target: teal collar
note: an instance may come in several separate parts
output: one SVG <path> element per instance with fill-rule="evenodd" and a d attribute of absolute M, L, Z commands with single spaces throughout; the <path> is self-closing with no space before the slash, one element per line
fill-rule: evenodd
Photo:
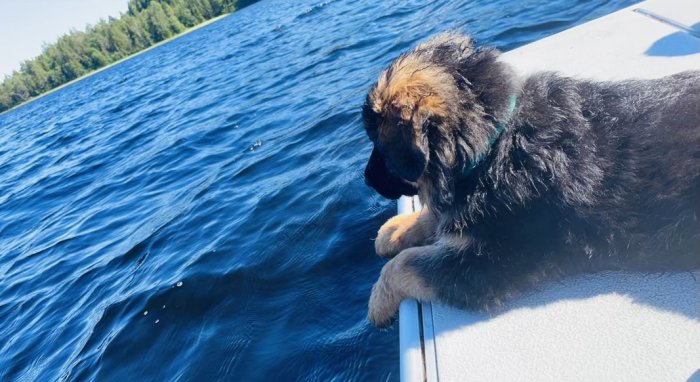
<path fill-rule="evenodd" d="M 517 96 L 513 94 L 509 96 L 509 106 L 507 111 L 504 116 L 496 125 L 496 134 L 490 138 L 489 143 L 489 147 L 492 147 L 495 142 L 502 134 L 505 130 L 507 125 L 510 121 L 516 108 L 517 104 Z M 468 167 L 467 165 L 462 172 L 463 175 L 467 175 L 483 160 L 487 153 L 484 154 L 472 160 Z"/>
<path fill-rule="evenodd" d="M 509 107 L 502 121 L 501 121 L 496 125 L 497 133 L 496 137 L 492 138 L 491 143 L 492 145 L 497 137 L 502 134 L 506 127 L 506 126 L 510 121 L 517 105 L 517 95 L 513 94 L 509 96 Z"/>

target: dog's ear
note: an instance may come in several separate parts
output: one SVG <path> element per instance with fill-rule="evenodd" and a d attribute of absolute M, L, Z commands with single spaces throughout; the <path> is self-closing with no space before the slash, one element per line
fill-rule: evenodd
<path fill-rule="evenodd" d="M 366 184 L 374 189 L 381 195 L 390 199 L 398 199 L 401 195 L 412 196 L 417 194 L 418 189 L 416 184 L 400 178 L 389 171 L 381 154 L 375 147 L 371 155 L 365 170 L 365 180 Z"/>

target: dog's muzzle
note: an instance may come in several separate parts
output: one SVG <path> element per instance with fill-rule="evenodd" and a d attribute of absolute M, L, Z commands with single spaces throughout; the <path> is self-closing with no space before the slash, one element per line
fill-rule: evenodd
<path fill-rule="evenodd" d="M 365 170 L 365 183 L 377 191 L 381 195 L 390 199 L 398 199 L 401 195 L 412 196 L 418 193 L 417 183 L 405 180 L 397 176 L 390 172 L 379 150 L 374 148 L 371 155 Z"/>

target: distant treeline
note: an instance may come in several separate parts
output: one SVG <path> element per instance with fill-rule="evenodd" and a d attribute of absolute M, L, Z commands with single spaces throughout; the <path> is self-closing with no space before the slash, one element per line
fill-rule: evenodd
<path fill-rule="evenodd" d="M 117 18 L 109 18 L 87 28 L 85 32 L 73 31 L 59 38 L 56 43 L 45 46 L 42 53 L 36 58 L 22 62 L 19 70 L 6 77 L 0 85 L 0 112 L 79 77 L 144 49 L 210 19 L 255 2 L 254 0 L 129 0 L 128 11 Z"/>

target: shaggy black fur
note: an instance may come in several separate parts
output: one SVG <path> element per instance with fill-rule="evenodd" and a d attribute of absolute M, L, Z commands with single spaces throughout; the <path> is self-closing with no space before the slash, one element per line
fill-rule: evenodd
<path fill-rule="evenodd" d="M 442 256 L 418 257 L 409 263 L 437 294 L 437 299 L 457 307 L 480 308 L 512 296 L 541 281 L 572 274 L 609 269 L 660 271 L 699 268 L 700 258 L 700 72 L 685 72 L 659 79 L 600 82 L 573 79 L 553 73 L 541 73 L 519 79 L 508 65 L 499 61 L 497 50 L 474 48 L 463 39 L 441 40 L 434 44 L 428 43 L 405 55 L 444 68 L 455 80 L 458 104 L 450 104 L 451 115 L 426 117 L 422 131 L 428 143 L 427 165 L 415 191 L 412 187 L 379 189 L 387 197 L 418 193 L 439 221 L 433 245 L 443 246 Z M 367 130 L 377 148 L 392 142 L 380 142 L 376 132 L 389 116 L 372 110 L 369 99 L 363 110 Z M 399 178 L 390 165 L 379 172 L 369 168 L 366 175 L 368 184 L 415 184 Z M 516 110 L 507 110 L 510 95 L 518 97 Z"/>

